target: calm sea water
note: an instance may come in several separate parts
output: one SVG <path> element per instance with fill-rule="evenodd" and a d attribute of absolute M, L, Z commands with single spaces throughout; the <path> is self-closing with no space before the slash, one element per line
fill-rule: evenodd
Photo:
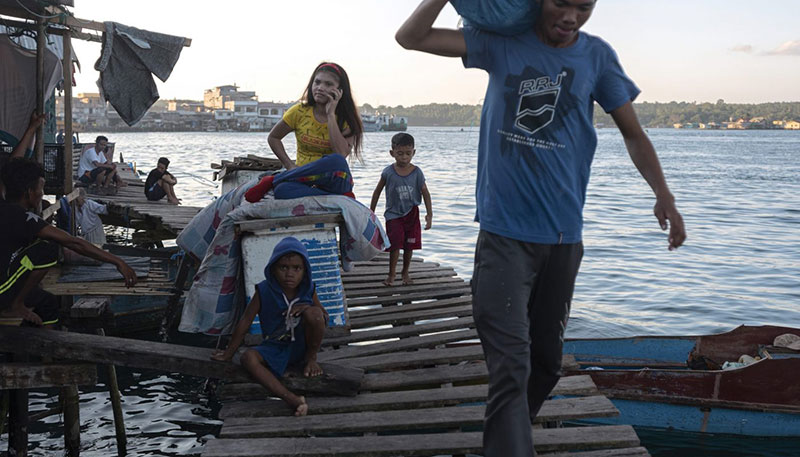
<path fill-rule="evenodd" d="M 652 214 L 653 195 L 627 156 L 622 138 L 615 129 L 598 130 L 599 142 L 585 207 L 585 254 L 577 283 L 568 337 L 605 337 L 644 334 L 699 334 L 725 331 L 741 324 L 800 325 L 800 132 L 786 131 L 699 131 L 650 129 L 650 134 L 688 229 L 686 246 L 669 253 L 666 238 Z M 434 206 L 433 228 L 423 233 L 422 257 L 454 268 L 464 279 L 471 276 L 473 248 L 479 227 L 473 222 L 477 137 L 477 128 L 410 128 L 417 141 L 415 163 L 424 170 Z M 216 408 L 200 391 L 202 380 L 150 373 L 125 373 L 121 379 L 131 455 L 182 455 L 199 453 L 203 436 L 217 432 Z M 118 153 L 147 172 L 161 155 L 171 158 L 171 170 L 179 179 L 177 194 L 188 205 L 205 206 L 220 190 L 211 180 L 209 163 L 249 154 L 271 156 L 264 133 L 109 133 Z M 82 394 L 85 456 L 109 455 L 114 449 L 114 432 L 107 395 L 99 389 Z M 382 168 L 391 163 L 388 151 L 392 133 L 367 133 L 363 165 L 353 164 L 356 196 L 367 205 Z M 664 437 L 651 439 L 659 455 L 708 455 L 715 444 L 694 453 L 700 444 L 656 441 Z M 60 433 L 52 427 L 33 431 L 32 438 L 43 451 L 61 449 Z M 44 395 L 32 409 L 43 408 L 55 400 Z M 294 151 L 294 139 L 286 137 L 287 150 Z M 733 441 L 729 449 L 742 449 L 743 443 Z M 763 443 L 756 442 L 753 449 L 765 450 Z M 81 140 L 92 141 L 87 133 Z"/>

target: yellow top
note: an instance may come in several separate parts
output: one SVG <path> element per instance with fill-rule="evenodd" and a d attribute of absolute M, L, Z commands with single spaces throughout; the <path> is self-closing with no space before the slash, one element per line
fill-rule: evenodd
<path fill-rule="evenodd" d="M 299 102 L 286 111 L 283 116 L 283 121 L 294 130 L 297 142 L 297 152 L 296 165 L 301 166 L 319 159 L 324 156 L 334 152 L 331 146 L 329 133 L 327 123 L 320 123 L 314 116 L 312 106 L 306 106 Z M 344 128 L 348 128 L 346 122 Z"/>

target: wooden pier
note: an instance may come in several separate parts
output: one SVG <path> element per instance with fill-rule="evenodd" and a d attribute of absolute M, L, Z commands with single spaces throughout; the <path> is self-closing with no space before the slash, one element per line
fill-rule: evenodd
<path fill-rule="evenodd" d="M 144 182 L 128 163 L 122 161 L 116 163 L 118 174 L 127 186 L 119 188 L 115 194 L 109 195 L 95 192 L 93 188 L 89 188 L 89 198 L 107 205 L 108 214 L 101 217 L 104 224 L 133 229 L 132 241 L 136 243 L 159 243 L 163 240 L 175 239 L 191 220 L 202 208 L 183 205 L 173 205 L 168 203 L 165 198 L 158 201 L 148 201 L 144 194 Z M 73 157 L 73 174 L 76 175 L 81 155 L 79 150 Z M 181 194 L 179 185 L 176 193 Z M 84 149 L 92 145 L 82 145 Z"/>
<path fill-rule="evenodd" d="M 127 163 L 117 163 L 118 173 L 128 186 L 119 189 L 115 195 L 105 195 L 91 194 L 90 198 L 107 205 L 109 214 L 102 217 L 104 223 L 138 230 L 132 235 L 132 240 L 139 243 L 175 239 L 179 234 L 202 208 L 183 205 L 174 205 L 167 203 L 166 199 L 155 201 L 148 201 L 144 194 L 144 182 Z M 180 193 L 180 186 L 176 192 Z"/>
<path fill-rule="evenodd" d="M 470 288 L 452 269 L 417 260 L 412 265 L 413 285 L 388 287 L 381 285 L 388 267 L 385 255 L 372 261 L 356 263 L 354 271 L 342 273 L 350 311 L 351 334 L 326 337 L 318 359 L 327 372 L 320 378 L 287 377 L 286 384 L 293 390 L 305 392 L 309 407 L 309 416 L 295 418 L 283 402 L 271 398 L 262 387 L 249 381 L 249 377 L 239 365 L 210 360 L 210 349 L 112 337 L 38 329 L 6 328 L 0 334 L 0 352 L 11 352 L 23 357 L 54 357 L 58 360 L 145 368 L 229 380 L 221 390 L 223 426 L 219 438 L 208 441 L 202 456 L 413 456 L 481 454 L 482 442 L 481 430 L 487 392 L 487 371 L 472 319 Z M 538 452 L 588 457 L 613 456 L 643 457 L 649 455 L 630 426 L 556 426 L 566 421 L 615 416 L 618 412 L 609 399 L 601 395 L 588 375 L 562 377 L 531 429 Z M 47 370 L 51 385 L 91 383 L 95 372 L 92 366 L 14 366 L 0 364 L 0 373 L 13 372 L 19 381 L 1 388 L 20 388 L 38 386 L 36 382 L 26 381 L 37 371 Z M 102 306 L 102 299 L 91 299 L 76 312 L 91 314 Z M 571 358 L 566 357 L 565 369 L 578 367 Z M 124 435 L 119 436 L 119 448 L 124 450 Z M 68 424 L 78 424 L 77 414 Z"/>
<path fill-rule="evenodd" d="M 326 338 L 319 356 L 320 362 L 331 362 L 365 370 L 360 392 L 356 397 L 307 396 L 310 415 L 298 418 L 279 400 L 269 398 L 264 388 L 252 383 L 229 383 L 219 392 L 224 405 L 219 415 L 224 421 L 219 438 L 208 442 L 202 455 L 206 457 L 229 456 L 411 456 L 480 454 L 482 449 L 482 425 L 487 389 L 487 371 L 472 319 L 470 288 L 452 269 L 415 259 L 410 270 L 414 285 L 387 287 L 381 284 L 388 270 L 386 257 L 382 256 L 372 261 L 357 263 L 353 271 L 342 273 L 350 314 L 352 332 L 348 335 Z M 586 456 L 648 456 L 630 426 L 550 427 L 563 421 L 618 415 L 618 411 L 608 399 L 600 394 L 588 375 L 561 378 L 553 393 L 557 397 L 545 403 L 532 429 L 537 452 Z M 566 357 L 565 364 L 575 362 Z"/>

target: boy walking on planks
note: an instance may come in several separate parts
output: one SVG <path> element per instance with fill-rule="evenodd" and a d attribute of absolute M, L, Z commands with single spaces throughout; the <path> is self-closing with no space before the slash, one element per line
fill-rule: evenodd
<path fill-rule="evenodd" d="M 264 271 L 266 279 L 257 285 L 253 296 L 236 327 L 226 350 L 214 352 L 210 358 L 220 361 L 230 361 L 240 346 L 254 319 L 258 314 L 264 340 L 259 346 L 245 351 L 241 358 L 241 364 L 257 382 L 287 403 L 294 411 L 295 416 L 307 415 L 308 407 L 304 397 L 293 394 L 279 380 L 289 366 L 304 362 L 303 375 L 310 377 L 322 375 L 322 370 L 316 361 L 323 337 L 328 317 L 317 296 L 314 284 L 310 276 L 311 270 L 307 251 L 300 241 L 292 237 L 286 237 L 278 243 Z"/>
<path fill-rule="evenodd" d="M 630 157 L 655 194 L 654 213 L 664 231 L 669 226 L 668 249 L 677 249 L 686 239 L 683 221 L 668 187 L 653 146 L 639 124 L 632 102 L 640 91 L 625 74 L 613 49 L 603 40 L 579 31 L 592 14 L 597 0 L 537 0 L 539 11 L 532 29 L 515 36 L 503 36 L 468 27 L 459 30 L 432 28 L 447 0 L 424 0 L 397 32 L 396 39 L 404 48 L 463 59 L 464 67 L 485 69 L 490 76 L 481 118 L 476 193 L 476 220 L 480 222 L 472 281 L 474 318 L 490 374 L 482 450 L 486 457 L 528 457 L 535 455 L 530 425 L 560 376 L 563 342 L 577 273 L 582 257 L 582 212 L 597 138 L 592 121 L 594 101 L 611 114 L 622 135 Z"/>
<path fill-rule="evenodd" d="M 415 150 L 414 137 L 405 133 L 398 133 L 392 137 L 390 155 L 395 159 L 395 163 L 388 166 L 383 170 L 381 177 L 373 193 L 370 208 L 374 213 L 381 193 L 386 188 L 386 207 L 384 215 L 386 219 L 386 230 L 391 244 L 390 255 L 389 273 L 384 285 L 392 286 L 396 275 L 396 267 L 401 247 L 403 251 L 402 284 L 407 285 L 414 283 L 408 275 L 413 251 L 421 249 L 421 235 L 418 205 L 424 200 L 426 208 L 426 219 L 425 230 L 430 229 L 432 224 L 432 206 L 431 199 L 422 170 L 411 163 Z"/>

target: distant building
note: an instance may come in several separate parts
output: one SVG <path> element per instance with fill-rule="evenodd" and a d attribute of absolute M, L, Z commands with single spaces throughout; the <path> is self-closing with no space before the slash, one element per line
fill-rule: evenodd
<path fill-rule="evenodd" d="M 226 109 L 226 103 L 234 101 L 245 101 L 249 100 L 257 102 L 257 97 L 255 91 L 238 91 L 239 86 L 233 85 L 218 86 L 212 89 L 209 89 L 204 92 L 204 106 L 211 109 Z"/>
<path fill-rule="evenodd" d="M 107 114 L 110 107 L 101 97 L 99 93 L 80 93 L 72 99 L 72 110 L 73 128 L 77 131 L 92 129 L 104 128 L 108 126 Z M 56 97 L 56 104 L 57 120 L 59 127 L 63 127 L 63 98 Z"/>
<path fill-rule="evenodd" d="M 289 104 L 272 102 L 258 102 L 258 117 L 264 121 L 264 130 L 270 130 L 282 119 L 284 114 L 293 104 Z"/>
<path fill-rule="evenodd" d="M 225 102 L 224 109 L 234 112 L 234 115 L 238 117 L 254 117 L 258 115 L 258 108 L 259 102 L 256 100 L 247 99 L 243 100 L 233 100 Z"/>
<path fill-rule="evenodd" d="M 173 112 L 190 113 L 197 113 L 209 111 L 207 107 L 206 107 L 204 102 L 196 101 L 181 101 L 173 99 L 168 101 L 167 107 L 167 111 Z"/>
<path fill-rule="evenodd" d="M 791 121 L 787 121 L 783 124 L 784 129 L 795 130 L 800 130 L 800 121 L 792 120 Z"/>

